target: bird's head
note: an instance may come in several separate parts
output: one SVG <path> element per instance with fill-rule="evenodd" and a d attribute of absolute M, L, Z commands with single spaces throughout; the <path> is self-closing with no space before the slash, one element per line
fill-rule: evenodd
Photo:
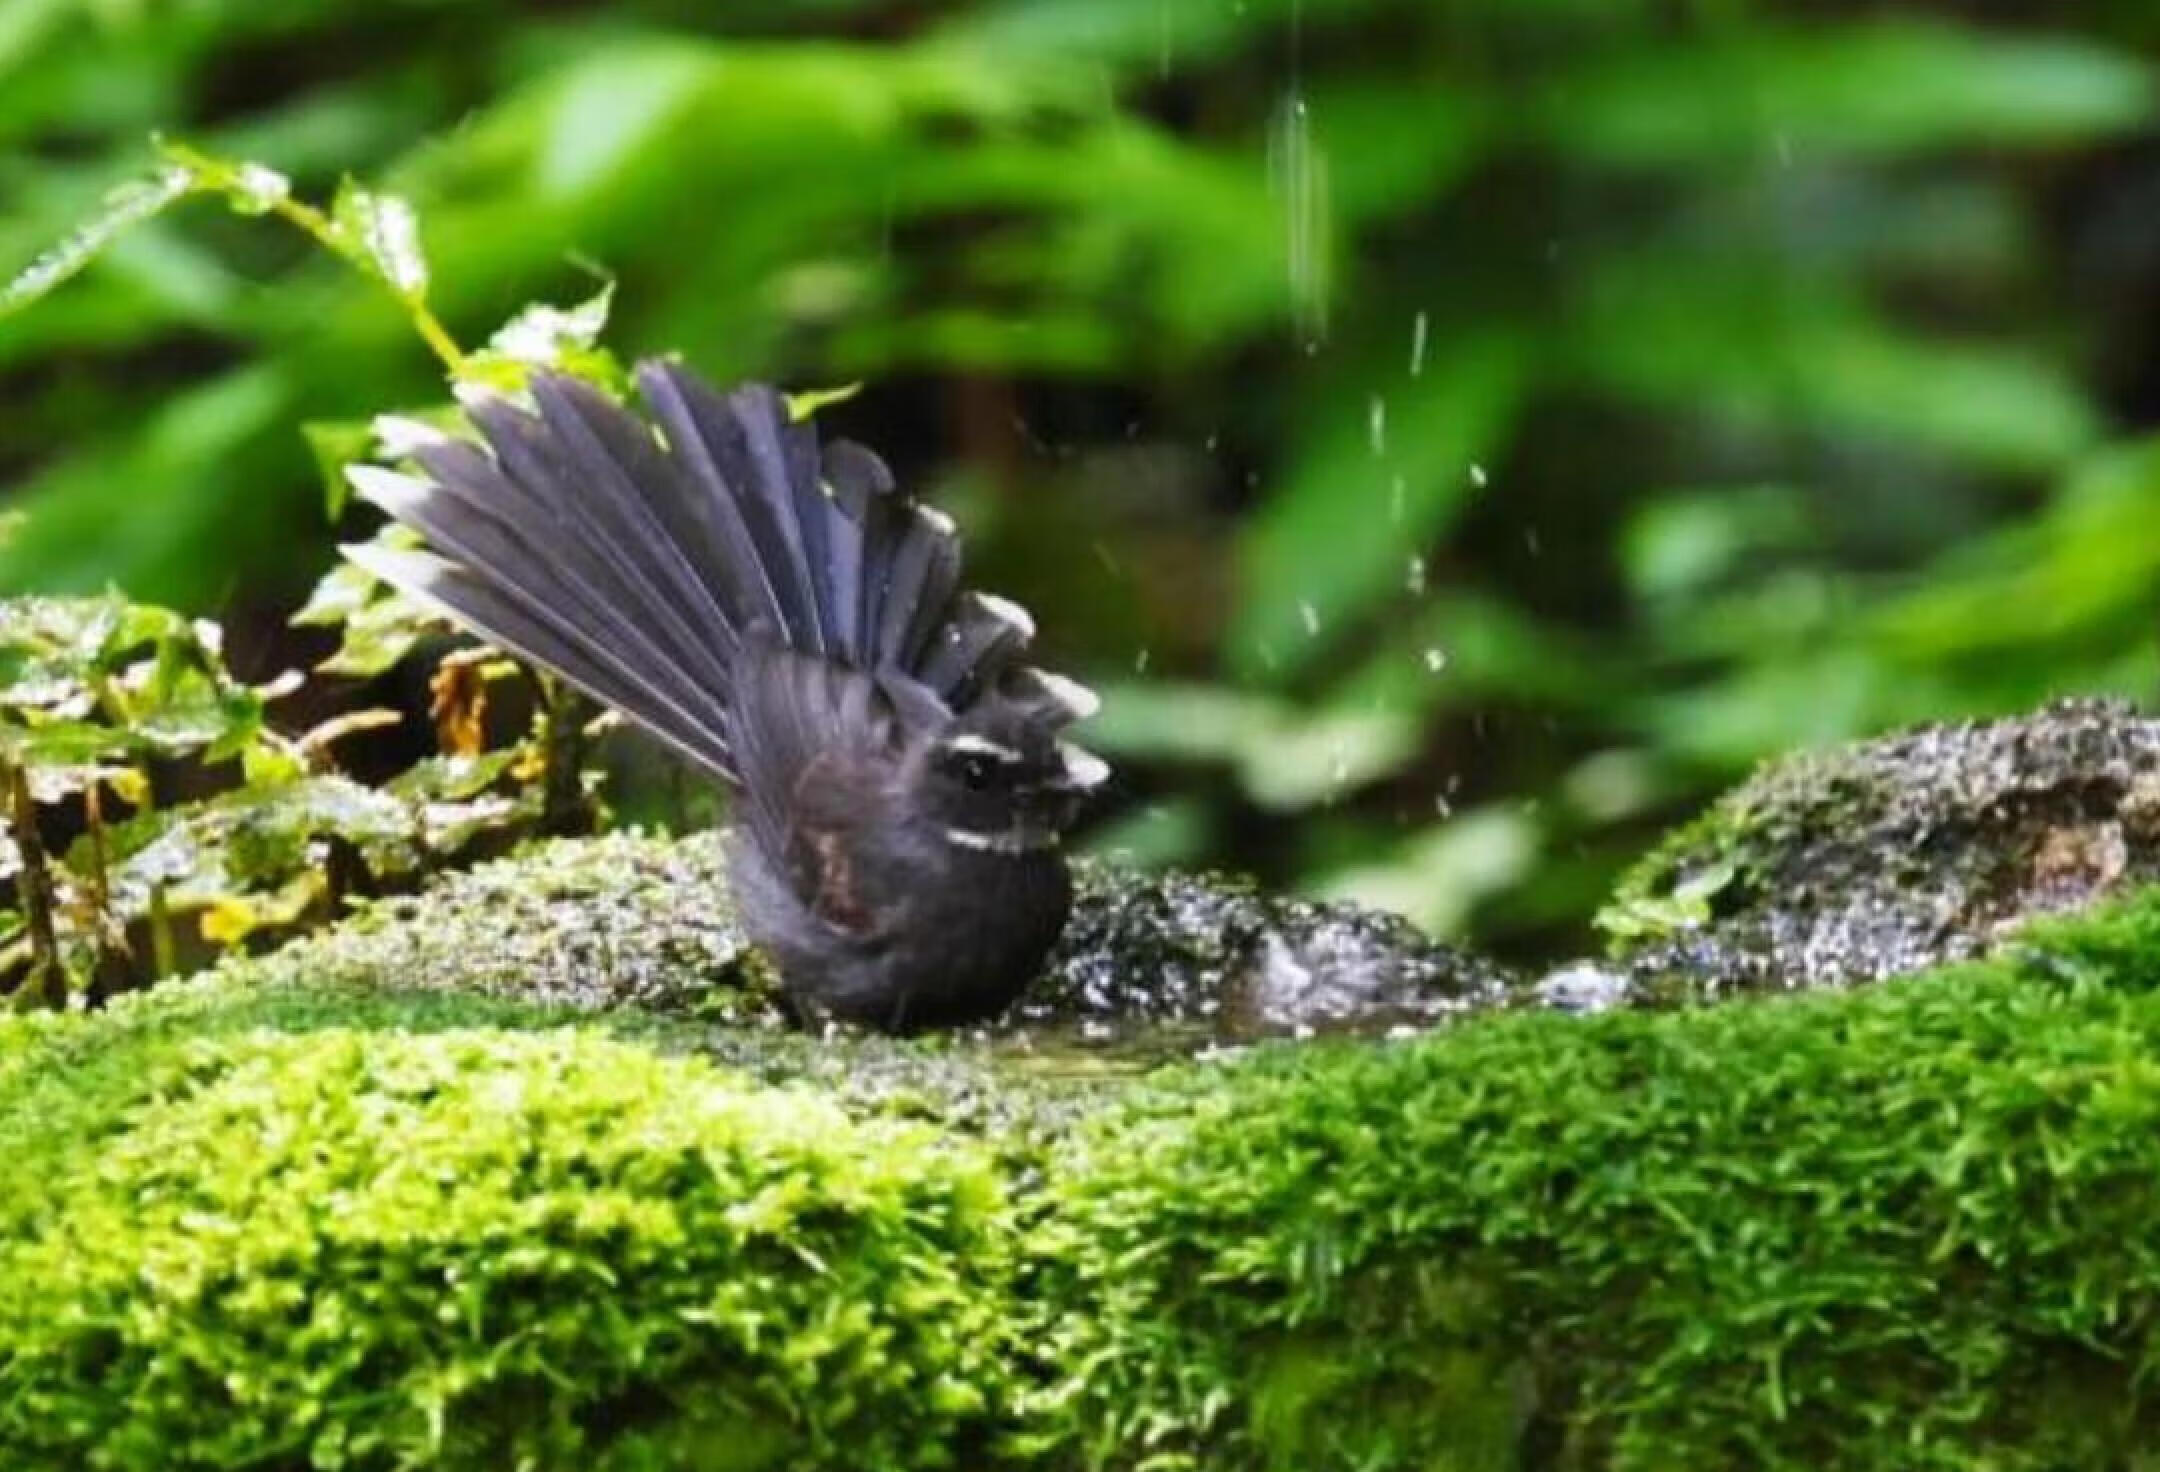
<path fill-rule="evenodd" d="M 1062 728 L 1093 709 L 1093 694 L 1070 682 L 1031 670 L 998 684 L 957 714 L 921 733 L 905 766 L 913 811 L 953 845 L 984 851 L 1019 853 L 1054 847 L 1079 815 L 1087 797 L 1108 779 L 1110 768 L 1101 758 L 1060 738 Z"/>

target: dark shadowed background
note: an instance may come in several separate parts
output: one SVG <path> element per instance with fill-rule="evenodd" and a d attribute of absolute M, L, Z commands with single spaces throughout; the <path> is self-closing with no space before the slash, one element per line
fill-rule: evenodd
<path fill-rule="evenodd" d="M 820 418 L 874 445 L 966 526 L 976 580 L 1035 609 L 1046 654 L 1105 691 L 1093 742 L 1119 760 L 1122 785 L 1091 837 L 1148 862 L 1223 863 L 1318 892 L 1356 895 L 1518 955 L 1577 945 L 1614 866 L 1760 755 L 1918 719 L 2021 708 L 2055 691 L 2152 689 L 2160 508 L 2160 8 L 2145 3 L 1771 4 L 1732 0 L 980 0 L 976 3 L 552 4 L 205 0 L 0 0 L 0 278 L 70 231 L 114 184 L 149 168 L 153 129 L 278 167 L 319 198 L 347 171 L 417 204 L 439 314 L 474 344 L 531 300 L 578 301 L 612 276 L 618 352 L 679 351 L 710 374 L 865 388 Z M 224 618 L 235 665 L 254 676 L 325 650 L 283 622 L 362 520 L 333 527 L 302 425 L 440 399 L 441 373 L 392 301 L 287 230 L 195 202 L 129 235 L 78 280 L 0 326 L 0 488 L 28 520 L 0 554 L 0 591 L 103 587 Z M 353 700 L 411 696 L 396 676 Z"/>

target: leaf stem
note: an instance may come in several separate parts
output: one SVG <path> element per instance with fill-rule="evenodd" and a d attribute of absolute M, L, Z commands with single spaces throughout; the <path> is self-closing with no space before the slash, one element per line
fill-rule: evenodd
<path fill-rule="evenodd" d="M 268 213 L 298 229 L 336 256 L 382 284 L 405 309 L 417 333 L 454 379 L 464 371 L 465 355 L 440 320 L 419 296 L 402 290 L 355 251 L 326 212 L 282 192 L 267 194 L 253 187 L 231 163 L 178 141 L 160 137 L 155 144 L 162 156 L 189 171 L 197 181 L 196 189 L 215 192 L 247 210 Z"/>
<path fill-rule="evenodd" d="M 23 995 L 57 1010 L 65 1005 L 67 987 L 55 930 L 55 893 L 47 856 L 38 827 L 36 808 L 25 769 L 10 762 L 4 769 L 10 815 L 20 863 L 19 887 L 31 943 L 32 964 Z"/>

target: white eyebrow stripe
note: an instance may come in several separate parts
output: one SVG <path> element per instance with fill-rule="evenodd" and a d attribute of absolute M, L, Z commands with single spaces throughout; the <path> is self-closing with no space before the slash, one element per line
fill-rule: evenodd
<path fill-rule="evenodd" d="M 963 732 L 947 738 L 941 743 L 945 750 L 985 756 L 1004 763 L 1017 764 L 1022 761 L 1022 754 L 1018 751 L 986 737 L 973 733 Z"/>

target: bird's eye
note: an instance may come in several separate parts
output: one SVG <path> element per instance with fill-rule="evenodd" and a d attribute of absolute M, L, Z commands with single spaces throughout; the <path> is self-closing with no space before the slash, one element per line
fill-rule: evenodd
<path fill-rule="evenodd" d="M 987 756 L 977 753 L 962 755 L 955 767 L 961 782 L 971 791 L 982 791 L 988 789 L 993 783 L 995 763 Z"/>

